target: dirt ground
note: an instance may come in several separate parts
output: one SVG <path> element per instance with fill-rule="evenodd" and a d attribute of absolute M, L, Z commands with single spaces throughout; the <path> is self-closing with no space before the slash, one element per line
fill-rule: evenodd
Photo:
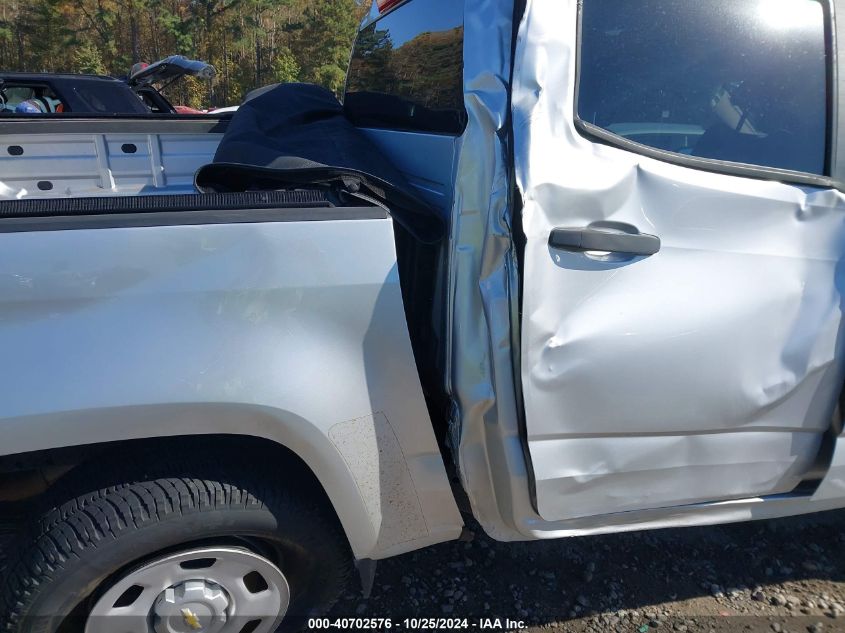
<path fill-rule="evenodd" d="M 703 528 L 689 528 L 516 544 L 496 543 L 479 531 L 472 543 L 449 543 L 379 563 L 372 598 L 364 601 L 359 591 L 349 590 L 329 617 L 392 618 L 393 630 L 421 630 L 425 623 L 404 623 L 403 618 L 436 618 L 467 619 L 465 630 L 501 630 L 597 632 L 718 632 L 815 633 L 845 630 L 845 510 L 804 517 Z"/>

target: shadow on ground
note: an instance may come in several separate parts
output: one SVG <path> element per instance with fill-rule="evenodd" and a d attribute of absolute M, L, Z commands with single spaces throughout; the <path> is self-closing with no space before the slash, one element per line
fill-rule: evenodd
<path fill-rule="evenodd" d="M 713 527 L 689 528 L 527 543 L 496 543 L 479 531 L 473 543 L 449 543 L 379 563 L 373 595 L 365 601 L 357 588 L 344 596 L 331 615 L 335 617 L 389 617 L 398 622 L 405 618 L 468 618 L 470 630 L 479 628 L 486 618 L 500 618 L 501 630 L 507 628 L 504 618 L 523 622 L 526 630 L 597 631 L 784 631 L 845 631 L 845 510 L 803 517 Z"/>

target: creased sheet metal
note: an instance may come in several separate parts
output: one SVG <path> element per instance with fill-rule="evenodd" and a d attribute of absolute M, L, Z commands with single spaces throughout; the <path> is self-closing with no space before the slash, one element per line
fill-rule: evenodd
<path fill-rule="evenodd" d="M 524 199 L 523 223 L 527 239 L 524 276 L 522 370 L 529 448 L 535 474 L 539 515 L 548 522 L 614 513 L 789 493 L 803 480 L 817 460 L 842 382 L 843 351 L 842 304 L 845 276 L 845 200 L 840 193 L 692 170 L 589 141 L 573 126 L 577 0 L 530 0 L 520 33 L 514 77 L 514 125 L 517 180 Z M 606 221 L 627 223 L 663 240 L 660 254 L 631 261 L 616 261 L 549 248 L 549 234 L 555 227 L 584 227 Z"/>
<path fill-rule="evenodd" d="M 503 0 L 465 0 L 464 87 L 468 126 L 460 141 L 450 237 L 450 366 L 447 378 L 454 405 L 452 420 L 452 445 L 458 452 L 458 463 L 463 485 L 473 505 L 473 512 L 488 533 L 501 538 L 512 538 L 499 513 L 509 505 L 510 490 L 517 489 L 527 495 L 524 460 L 518 434 L 515 383 L 520 378 L 514 373 L 512 338 L 518 331 L 516 304 L 518 281 L 510 230 L 511 219 L 507 137 L 513 3 Z"/>

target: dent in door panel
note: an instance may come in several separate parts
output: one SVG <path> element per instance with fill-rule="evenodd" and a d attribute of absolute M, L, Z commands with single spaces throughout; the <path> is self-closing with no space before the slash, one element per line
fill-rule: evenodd
<path fill-rule="evenodd" d="M 843 380 L 842 292 L 845 288 L 845 197 L 837 192 L 705 172 L 660 161 L 592 141 L 576 132 L 574 120 L 576 1 L 532 0 L 520 32 L 514 90 L 514 123 L 517 182 L 524 200 L 523 223 L 526 236 L 522 371 L 529 447 L 535 475 L 539 515 L 546 521 L 792 491 L 815 461 Z M 599 222 L 625 223 L 662 239 L 662 250 L 651 258 L 606 258 L 549 248 L 548 236 L 555 227 L 588 227 Z"/>

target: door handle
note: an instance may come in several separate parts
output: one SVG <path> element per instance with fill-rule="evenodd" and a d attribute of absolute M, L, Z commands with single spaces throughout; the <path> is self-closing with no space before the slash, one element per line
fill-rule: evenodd
<path fill-rule="evenodd" d="M 661 249 L 661 241 L 659 237 L 652 235 L 640 233 L 611 232 L 592 228 L 557 228 L 551 232 L 549 243 L 551 247 L 556 248 L 579 251 L 595 251 L 617 253 L 638 256 L 650 256 L 656 254 Z"/>

